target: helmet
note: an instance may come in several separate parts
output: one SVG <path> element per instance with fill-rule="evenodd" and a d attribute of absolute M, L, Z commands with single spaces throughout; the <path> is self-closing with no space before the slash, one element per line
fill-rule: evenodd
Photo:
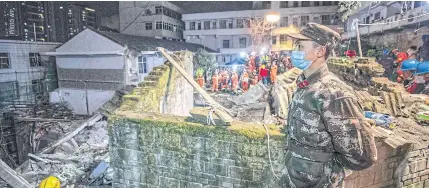
<path fill-rule="evenodd" d="M 51 176 L 49 176 L 40 183 L 39 188 L 60 188 L 61 184 L 60 186 L 60 181 L 57 177 Z"/>
<path fill-rule="evenodd" d="M 423 62 L 417 65 L 415 75 L 416 73 L 416 75 L 429 73 L 429 61 L 424 61 L 426 62 Z"/>
<path fill-rule="evenodd" d="M 410 60 L 405 60 L 402 62 L 401 69 L 402 71 L 406 71 L 415 70 L 417 66 L 419 63 L 420 62 L 414 59 Z"/>

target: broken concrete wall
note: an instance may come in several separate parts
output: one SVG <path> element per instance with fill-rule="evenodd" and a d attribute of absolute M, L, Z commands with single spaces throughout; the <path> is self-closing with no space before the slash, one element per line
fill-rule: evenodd
<path fill-rule="evenodd" d="M 270 169 L 270 162 L 268 158 L 267 141 L 265 137 L 265 131 L 262 125 L 233 125 L 229 128 L 206 126 L 199 124 L 185 122 L 183 118 L 169 116 L 149 115 L 145 117 L 135 118 L 132 113 L 123 113 L 128 117 L 118 118 L 110 122 L 109 128 L 111 165 L 114 170 L 113 187 L 160 187 L 164 188 L 177 187 L 190 187 L 194 188 L 211 187 L 261 187 L 280 188 L 278 181 Z M 280 177 L 284 164 L 284 136 L 277 130 L 270 130 L 270 150 L 272 164 L 276 174 Z"/>
<path fill-rule="evenodd" d="M 145 79 L 145 80 L 129 94 L 124 96 L 123 101 L 122 108 L 132 110 L 134 111 L 147 112 L 166 113 L 171 114 L 188 116 L 193 106 L 193 88 L 177 70 L 171 65 L 162 65 L 154 68 Z M 191 52 L 176 52 L 173 58 L 191 75 L 193 71 L 192 56 Z"/>

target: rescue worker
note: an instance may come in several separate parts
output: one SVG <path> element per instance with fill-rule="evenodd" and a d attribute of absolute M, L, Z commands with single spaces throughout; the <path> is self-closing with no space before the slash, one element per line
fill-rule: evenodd
<path fill-rule="evenodd" d="M 224 74 L 223 77 L 224 75 L 223 81 L 223 85 L 222 89 L 225 90 L 227 90 L 229 85 L 229 79 L 230 81 L 229 74 L 229 73 L 226 69 L 223 74 Z"/>
<path fill-rule="evenodd" d="M 212 92 L 218 92 L 219 86 L 219 79 L 218 70 L 215 70 L 212 77 Z"/>
<path fill-rule="evenodd" d="M 298 33 L 288 35 L 296 40 L 296 51 L 292 51 L 291 59 L 293 66 L 304 71 L 296 81 L 298 87 L 293 96 L 288 110 L 287 125 L 287 141 L 288 149 L 285 160 L 286 164 L 283 173 L 281 186 L 289 188 L 297 187 L 302 188 L 342 187 L 345 176 L 345 168 L 352 170 L 362 170 L 370 167 L 376 160 L 376 151 L 374 139 L 369 125 L 364 120 L 363 110 L 353 89 L 328 70 L 326 60 L 336 44 L 341 38 L 339 34 L 326 26 L 314 23 L 309 23 Z"/>
<path fill-rule="evenodd" d="M 429 95 L 429 61 L 424 61 L 426 62 L 419 63 L 416 68 L 415 74 L 417 78 L 417 88 L 415 93 L 420 94 L 425 94 Z M 418 78 L 421 78 L 421 82 L 419 82 L 420 79 Z"/>
<path fill-rule="evenodd" d="M 233 71 L 231 78 L 231 83 L 232 91 L 235 93 L 237 93 L 238 85 L 238 78 L 239 80 L 238 75 L 236 72 L 237 71 Z"/>
<path fill-rule="evenodd" d="M 60 188 L 61 186 L 60 181 L 57 177 L 51 176 L 49 176 L 49 177 L 45 179 L 39 184 L 39 188 Z"/>
<path fill-rule="evenodd" d="M 270 80 L 272 85 L 274 85 L 276 81 L 277 72 L 278 70 L 278 66 L 276 65 L 276 61 L 274 61 L 271 66 L 270 73 Z"/>
<path fill-rule="evenodd" d="M 416 46 L 412 46 L 407 50 L 407 54 L 408 58 L 406 59 L 410 59 L 414 60 L 412 59 L 417 59 L 417 51 L 418 53 L 417 48 Z"/>
<path fill-rule="evenodd" d="M 401 63 L 408 58 L 407 54 L 404 52 L 399 52 L 399 50 L 397 49 L 393 49 L 395 50 L 392 50 L 393 55 L 394 55 L 396 60 L 394 62 L 394 73 L 391 75 L 393 76 L 392 81 L 396 81 L 396 82 L 400 83 L 404 80 L 403 79 L 402 71 L 400 71 Z"/>
<path fill-rule="evenodd" d="M 403 72 L 404 82 L 403 81 L 404 86 L 407 90 L 409 93 L 414 94 L 417 88 L 417 83 L 413 75 L 417 66 L 419 63 L 417 60 L 413 59 L 403 60 L 401 67 L 401 71 Z"/>
<path fill-rule="evenodd" d="M 251 85 L 256 85 L 258 82 L 259 81 L 257 72 L 255 69 L 253 72 L 252 82 Z"/>
<path fill-rule="evenodd" d="M 200 87 L 203 88 L 204 88 L 204 74 L 203 76 L 204 72 L 205 71 L 197 71 L 197 81 Z"/>
<path fill-rule="evenodd" d="M 240 80 L 241 80 L 241 86 L 243 91 L 248 91 L 249 87 L 249 75 L 247 71 L 244 71 Z"/>
<path fill-rule="evenodd" d="M 259 69 L 259 75 L 261 78 L 264 85 L 267 85 L 268 83 L 268 70 L 267 70 L 265 65 L 263 63 Z"/>

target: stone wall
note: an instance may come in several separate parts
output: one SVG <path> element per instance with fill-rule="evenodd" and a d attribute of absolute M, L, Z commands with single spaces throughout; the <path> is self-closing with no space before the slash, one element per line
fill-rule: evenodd
<path fill-rule="evenodd" d="M 175 187 L 201 188 L 206 187 L 226 187 L 230 188 L 241 187 L 265 187 L 276 188 L 278 183 L 271 170 L 268 156 L 267 141 L 265 137 L 265 131 L 262 125 L 234 125 L 227 128 L 221 127 L 205 126 L 201 124 L 186 122 L 185 118 L 151 115 L 146 116 L 150 118 L 141 117 L 132 119 L 128 113 L 127 118 L 119 118 L 112 121 L 109 132 L 111 146 L 110 151 L 111 165 L 114 169 L 114 178 L 113 187 L 158 187 L 162 188 Z M 284 136 L 277 130 L 270 129 L 270 142 L 271 160 L 275 173 L 280 175 L 284 165 Z"/>
<path fill-rule="evenodd" d="M 121 106 L 122 109 L 127 109 L 142 112 L 151 112 L 172 114 L 176 115 L 189 116 L 189 112 L 193 106 L 193 88 L 186 80 L 173 66 L 167 64 L 156 67 L 146 76 L 144 81 L 129 94 L 123 97 L 124 102 Z M 193 71 L 193 65 L 192 52 L 176 52 L 173 57 L 186 71 L 188 74 L 192 75 Z"/>
<path fill-rule="evenodd" d="M 385 32 L 378 34 L 374 34 L 368 37 L 366 36 L 362 36 L 363 40 L 368 41 L 370 45 L 379 47 L 386 46 L 397 48 L 400 50 L 405 52 L 410 46 L 415 46 L 419 47 L 423 44 L 422 39 L 422 35 L 429 33 L 429 28 L 421 27 L 416 33 L 414 28 L 401 30 L 397 31 Z"/>

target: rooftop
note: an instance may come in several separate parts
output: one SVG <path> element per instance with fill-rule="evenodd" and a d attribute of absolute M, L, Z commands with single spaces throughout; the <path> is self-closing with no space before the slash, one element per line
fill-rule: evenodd
<path fill-rule="evenodd" d="M 130 35 L 112 32 L 100 31 L 92 29 L 91 30 L 119 44 L 123 46 L 126 46 L 133 49 L 137 51 L 156 51 L 158 46 L 166 49 L 170 51 L 178 51 L 187 50 L 192 52 L 196 52 L 200 49 L 204 49 L 208 52 L 216 52 L 216 51 L 206 47 L 202 45 L 183 42 L 179 41 L 175 41 L 164 39 L 159 39 L 148 37 Z"/>

